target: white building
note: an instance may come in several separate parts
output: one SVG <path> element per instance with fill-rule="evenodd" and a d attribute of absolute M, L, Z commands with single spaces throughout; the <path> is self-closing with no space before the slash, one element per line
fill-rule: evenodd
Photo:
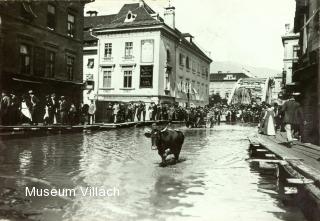
<path fill-rule="evenodd" d="M 272 101 L 279 102 L 277 103 L 281 102 L 278 100 L 280 99 L 279 95 L 281 94 L 283 85 L 283 81 L 282 74 L 279 74 L 273 77 L 274 84 L 272 90 Z"/>
<path fill-rule="evenodd" d="M 292 69 L 293 63 L 298 61 L 298 56 L 297 54 L 299 50 L 299 33 L 294 33 L 293 30 L 290 30 L 290 25 L 286 23 L 285 28 L 286 30 L 285 35 L 282 36 L 282 41 L 284 49 L 284 56 L 283 60 L 284 64 L 283 69 L 283 80 L 284 86 L 292 84 Z"/>
<path fill-rule="evenodd" d="M 211 73 L 210 76 L 210 95 L 214 94 L 218 94 L 224 99 L 228 99 L 237 83 L 239 79 L 246 78 L 250 77 L 243 73 L 217 72 L 219 73 Z"/>
<path fill-rule="evenodd" d="M 87 81 L 87 88 L 84 92 L 84 102 L 94 99 L 98 106 L 104 106 L 110 102 L 120 102 L 143 101 L 148 106 L 151 102 L 158 103 L 178 103 L 183 106 L 190 105 L 202 106 L 208 104 L 209 90 L 209 70 L 212 60 L 192 41 L 193 37 L 189 34 L 182 34 L 175 26 L 175 8 L 171 6 L 165 8 L 164 20 L 145 3 L 141 0 L 139 3 L 127 4 L 123 5 L 118 14 L 102 16 L 96 16 L 96 12 L 91 12 L 91 17 L 85 17 L 84 71 L 84 76 Z"/>

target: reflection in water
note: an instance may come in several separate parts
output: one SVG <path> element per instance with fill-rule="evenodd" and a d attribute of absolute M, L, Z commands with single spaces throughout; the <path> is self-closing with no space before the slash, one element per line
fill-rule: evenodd
<path fill-rule="evenodd" d="M 164 168 L 159 166 L 161 160 L 156 151 L 150 150 L 150 140 L 144 137 L 144 128 L 133 128 L 93 133 L 84 133 L 31 138 L 27 139 L 8 140 L 2 143 L 7 147 L 3 153 L 3 161 L 0 166 L 0 187 L 14 187 L 22 196 L 25 187 L 35 186 L 39 188 L 74 188 L 78 190 L 85 187 L 116 188 L 121 192 L 119 197 L 84 197 L 79 194 L 71 198 L 52 197 L 46 198 L 33 197 L 25 210 L 30 211 L 41 211 L 41 215 L 34 218 L 46 220 L 175 220 L 228 220 L 262 221 L 285 220 L 296 221 L 304 220 L 300 212 L 295 207 L 285 207 L 277 191 L 276 180 L 274 176 L 269 174 L 264 174 L 246 161 L 248 144 L 246 137 L 255 132 L 255 128 L 227 125 L 223 125 L 212 129 L 189 129 L 181 128 L 185 134 L 185 141 L 181 153 L 181 160 L 178 164 L 168 166 Z"/>

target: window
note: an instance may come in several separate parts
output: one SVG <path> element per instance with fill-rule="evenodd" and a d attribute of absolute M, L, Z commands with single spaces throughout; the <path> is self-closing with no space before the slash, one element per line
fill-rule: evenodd
<path fill-rule="evenodd" d="M 182 67 L 184 65 L 183 62 L 183 56 L 180 52 L 179 57 L 179 63 Z"/>
<path fill-rule="evenodd" d="M 37 47 L 35 48 L 34 49 L 34 64 L 33 68 L 34 70 L 34 74 L 38 76 L 44 76 L 45 72 L 45 50 L 43 48 Z"/>
<path fill-rule="evenodd" d="M 49 77 L 54 77 L 55 75 L 55 53 L 51 51 L 47 51 L 46 56 L 46 76 Z"/>
<path fill-rule="evenodd" d="M 30 47 L 28 45 L 22 44 L 20 46 L 20 73 L 23 74 L 30 74 L 30 61 L 31 63 Z"/>
<path fill-rule="evenodd" d="M 298 59 L 298 55 L 299 47 L 298 45 L 294 45 L 293 48 L 293 59 Z"/>
<path fill-rule="evenodd" d="M 111 87 L 112 71 L 110 70 L 107 70 L 103 71 L 103 88 L 111 88 Z"/>
<path fill-rule="evenodd" d="M 192 71 L 195 72 L 196 70 L 196 65 L 195 61 L 192 61 Z"/>
<path fill-rule="evenodd" d="M 47 27 L 50 29 L 54 30 L 56 27 L 56 15 L 55 17 L 56 10 L 55 6 L 54 6 L 50 4 L 48 4 L 47 13 Z"/>
<path fill-rule="evenodd" d="M 74 38 L 75 36 L 75 16 L 71 14 L 68 14 L 67 19 L 67 35 L 70 37 Z"/>
<path fill-rule="evenodd" d="M 187 55 L 186 60 L 186 65 L 187 69 L 190 69 L 190 65 L 189 58 Z"/>
<path fill-rule="evenodd" d="M 124 71 L 124 88 L 131 88 L 132 86 L 132 71 L 130 70 L 126 70 L 128 71 Z"/>
<path fill-rule="evenodd" d="M 172 68 L 167 68 L 167 70 L 165 74 L 165 90 L 170 90 L 171 85 L 170 78 L 172 72 Z"/>
<path fill-rule="evenodd" d="M 72 79 L 73 81 L 74 75 L 74 61 L 75 61 L 74 57 L 70 56 L 67 56 L 67 79 L 71 81 Z"/>
<path fill-rule="evenodd" d="M 166 51 L 166 57 L 167 63 L 170 63 L 171 59 L 170 51 L 168 48 Z"/>
<path fill-rule="evenodd" d="M 111 59 L 112 53 L 112 43 L 106 43 L 105 46 L 105 51 L 104 55 L 105 59 Z"/>
<path fill-rule="evenodd" d="M 132 58 L 133 57 L 132 53 L 133 55 L 133 42 L 125 42 L 125 58 L 128 59 Z"/>
<path fill-rule="evenodd" d="M 92 58 L 88 59 L 87 68 L 89 69 L 93 69 L 94 67 L 94 60 L 95 59 Z"/>

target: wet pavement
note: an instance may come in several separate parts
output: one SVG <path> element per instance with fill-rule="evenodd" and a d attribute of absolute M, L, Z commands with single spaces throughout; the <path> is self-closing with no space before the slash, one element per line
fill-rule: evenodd
<path fill-rule="evenodd" d="M 275 220 L 296 221 L 303 221 L 304 217 L 294 205 L 284 203 L 283 196 L 279 195 L 276 177 L 271 173 L 262 171 L 245 160 L 248 158 L 248 142 L 246 138 L 256 132 L 255 128 L 236 125 L 221 125 L 211 129 L 187 129 L 183 127 L 177 127 L 185 133 L 185 142 L 182 148 L 179 163 L 165 167 L 159 165 L 161 160 L 156 151 L 151 151 L 151 141 L 143 136 L 144 128 L 132 128 L 90 133 L 71 134 L 37 137 L 26 139 L 12 139 L 0 141 L 3 149 L 0 158 L 0 216 L 18 220 L 32 219 L 39 220 L 187 220 L 220 220 L 271 221 Z M 45 197 L 25 197 L 25 187 L 35 187 L 39 189 L 60 189 L 65 188 L 79 190 L 88 187 L 96 187 L 117 190 L 119 194 L 104 197 L 98 196 L 83 196 L 79 193 L 75 196 Z"/>

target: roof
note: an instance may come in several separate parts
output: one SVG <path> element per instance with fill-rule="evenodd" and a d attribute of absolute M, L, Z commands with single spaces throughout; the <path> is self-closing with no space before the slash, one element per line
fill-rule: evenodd
<path fill-rule="evenodd" d="M 85 16 L 84 23 L 84 30 L 88 30 L 88 29 L 100 26 L 104 24 L 112 23 L 110 22 L 115 18 L 116 14 L 110 14 L 112 15 L 95 16 Z"/>
<path fill-rule="evenodd" d="M 95 41 L 99 39 L 91 35 L 89 31 L 85 31 L 82 33 L 84 33 L 83 37 L 84 41 Z"/>
<path fill-rule="evenodd" d="M 211 73 L 210 76 L 210 82 L 214 82 L 227 81 L 237 81 L 241 78 L 248 78 L 250 77 L 243 73 Z"/>
<path fill-rule="evenodd" d="M 147 27 L 151 27 L 157 25 L 162 25 L 163 28 L 171 29 L 174 34 L 178 36 L 179 40 L 185 45 L 189 46 L 192 49 L 206 58 L 211 61 L 211 60 L 194 42 L 190 42 L 185 38 L 186 36 L 177 29 L 173 29 L 164 23 L 164 21 L 161 17 L 153 16 L 157 14 L 145 3 L 142 4 L 138 3 L 133 3 L 131 4 L 124 4 L 118 13 L 116 14 L 101 16 L 93 16 L 87 17 L 89 16 L 84 17 L 84 30 L 87 30 L 91 28 L 96 31 L 101 30 L 108 30 L 130 28 Z M 130 10 L 133 15 L 136 15 L 136 17 L 133 21 L 129 22 L 125 22 L 127 15 Z"/>

